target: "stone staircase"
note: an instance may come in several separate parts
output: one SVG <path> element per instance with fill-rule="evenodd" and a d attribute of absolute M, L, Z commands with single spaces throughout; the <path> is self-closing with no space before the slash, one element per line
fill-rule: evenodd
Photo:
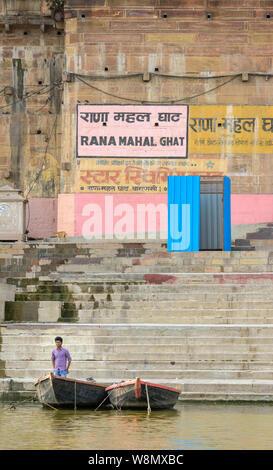
<path fill-rule="evenodd" d="M 182 390 L 181 400 L 273 400 L 273 369 L 272 364 L 273 354 L 272 345 L 273 325 L 211 325 L 121 324 L 88 324 L 82 325 L 60 324 L 17 324 L 13 323 L 1 326 L 1 378 L 2 400 L 33 397 L 34 389 L 33 380 L 51 370 L 50 353 L 54 346 L 54 335 L 61 334 L 72 356 L 71 377 L 82 379 L 92 376 L 99 382 L 111 384 L 124 379 L 138 377 L 171 386 L 176 386 Z"/>
<path fill-rule="evenodd" d="M 256 250 L 273 249 L 273 223 L 269 223 L 264 225 L 266 226 L 256 228 L 256 231 L 247 233 L 245 238 L 235 239 L 234 245 L 233 249 L 247 250 L 251 251 L 252 250 Z"/>
<path fill-rule="evenodd" d="M 118 381 L 137 377 L 182 388 L 181 400 L 256 400 L 273 401 L 273 268 L 273 254 L 269 250 L 224 252 L 168 253 L 164 242 L 121 243 L 111 242 L 42 244 L 37 242 L 32 244 L 0 244 L 1 262 L 1 276 L 15 291 L 14 299 L 5 301 L 5 315 L 1 324 L 0 347 L 0 391 L 3 400 L 27 399 L 35 394 L 33 381 L 51 369 L 50 357 L 55 335 L 61 335 L 72 356 L 71 377 L 83 379 L 92 376 L 99 382 L 111 384 Z"/>
<path fill-rule="evenodd" d="M 5 310 L 5 321 L 42 322 L 111 323 L 165 323 L 196 324 L 265 323 L 273 323 L 273 293 L 272 288 L 273 274 L 249 274 L 245 275 L 229 274 L 224 275 L 206 274 L 185 274 L 177 273 L 174 277 L 162 275 L 162 283 L 154 284 L 159 281 L 161 276 L 131 281 L 126 277 L 110 281 L 107 277 L 103 280 L 82 279 L 74 277 L 62 282 L 58 281 L 31 279 L 23 279 L 23 287 L 20 287 L 22 280 L 9 279 L 9 282 L 17 283 L 16 288 L 15 301 L 6 301 Z"/>

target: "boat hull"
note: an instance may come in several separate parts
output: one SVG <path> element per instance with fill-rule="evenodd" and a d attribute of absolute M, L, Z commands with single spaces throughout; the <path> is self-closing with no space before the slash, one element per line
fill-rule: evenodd
<path fill-rule="evenodd" d="M 48 405 L 57 408 L 95 408 L 102 404 L 105 406 L 110 403 L 108 397 L 106 390 L 105 391 L 106 386 L 92 382 L 53 376 L 55 375 L 51 373 L 50 374 L 37 380 L 35 384 L 36 389 L 39 401 L 44 405 Z"/>
<path fill-rule="evenodd" d="M 158 409 L 168 409 L 173 408 L 176 403 L 181 392 L 178 390 L 138 380 L 140 381 L 133 381 L 121 383 L 107 388 L 109 399 L 114 408 L 119 409 L 148 409 L 149 406 L 151 410 Z"/>

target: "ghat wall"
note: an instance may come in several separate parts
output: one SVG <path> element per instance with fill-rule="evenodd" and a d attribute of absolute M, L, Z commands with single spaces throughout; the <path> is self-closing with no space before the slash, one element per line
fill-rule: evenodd
<path fill-rule="evenodd" d="M 189 122 L 196 118 L 217 119 L 216 133 L 209 136 L 218 139 L 224 135 L 234 140 L 232 144 L 209 144 L 206 130 L 197 135 L 193 128 L 189 128 L 189 147 L 187 163 L 182 169 L 186 174 L 217 175 L 225 174 L 231 178 L 233 225 L 272 222 L 272 131 L 270 126 L 272 98 L 272 38 L 273 4 L 271 0 L 236 1 L 214 0 L 97 0 L 92 2 L 80 0 L 66 0 L 63 15 L 54 15 L 46 6 L 44 1 L 16 1 L 0 2 L 1 83 L 0 170 L 0 183 L 21 187 L 29 201 L 30 217 L 28 229 L 33 237 L 51 236 L 70 225 L 69 235 L 78 235 L 80 223 L 76 201 L 83 207 L 85 201 L 100 205 L 100 200 L 108 195 L 109 191 L 80 189 L 80 171 L 107 171 L 106 164 L 97 165 L 94 159 L 76 160 L 76 104 L 111 104 L 168 103 L 189 104 Z M 152 200 L 157 204 L 166 198 L 165 191 L 121 193 L 116 187 L 113 197 L 137 204 L 139 197 L 147 203 Z M 243 118 L 256 118 L 258 124 L 251 135 L 220 128 L 225 119 Z M 147 169 L 148 158 L 141 162 L 139 170 Z M 70 199 L 69 216 L 64 201 Z M 262 119 L 269 119 L 264 133 Z M 41 228 L 37 230 L 37 219 Z"/>

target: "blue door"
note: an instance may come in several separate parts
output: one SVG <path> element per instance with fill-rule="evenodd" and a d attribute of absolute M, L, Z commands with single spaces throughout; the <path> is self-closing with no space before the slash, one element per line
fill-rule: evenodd
<path fill-rule="evenodd" d="M 200 176 L 168 176 L 168 242 L 167 247 L 168 251 L 199 251 L 199 232 L 200 210 Z"/>
<path fill-rule="evenodd" d="M 231 251 L 231 185 L 230 178 L 225 176 L 224 179 L 224 251 Z"/>

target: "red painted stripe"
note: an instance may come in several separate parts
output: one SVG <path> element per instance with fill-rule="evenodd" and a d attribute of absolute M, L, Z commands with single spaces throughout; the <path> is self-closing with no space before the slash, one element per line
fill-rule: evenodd
<path fill-rule="evenodd" d="M 261 282 L 265 280 L 269 280 L 273 282 L 273 274 L 268 273 L 268 274 L 261 273 L 261 274 L 248 273 L 244 274 L 237 273 L 235 274 L 229 274 L 231 275 L 223 274 L 215 274 L 212 278 L 220 284 L 232 283 L 239 284 L 246 284 L 250 280 L 260 281 Z"/>
<path fill-rule="evenodd" d="M 179 394 L 182 392 L 178 389 L 175 389 L 171 387 L 160 385 L 152 383 L 141 381 L 141 385 L 142 384 L 148 383 L 146 384 L 148 385 L 159 388 L 169 390 L 177 393 Z"/>
<path fill-rule="evenodd" d="M 177 393 L 179 394 L 182 392 L 178 389 L 175 389 L 170 387 L 152 383 L 143 381 L 141 379 L 140 383 L 144 385 L 147 383 L 147 385 L 158 388 L 169 390 Z M 116 384 L 112 385 L 106 388 L 106 391 L 116 388 L 122 387 L 124 386 L 131 385 L 135 384 L 136 380 L 133 380 L 129 381 L 123 382 Z"/>
<path fill-rule="evenodd" d="M 43 381 L 46 380 L 50 377 L 53 379 L 62 380 L 62 381 L 78 383 L 82 383 L 87 385 L 100 387 L 105 389 L 106 385 L 100 384 L 95 382 L 87 381 L 83 381 L 81 380 L 64 377 L 56 376 L 52 373 L 50 373 L 50 374 L 37 380 L 35 383 L 35 384 Z"/>
<path fill-rule="evenodd" d="M 122 382 L 117 384 L 114 384 L 106 388 L 106 391 L 112 389 L 117 388 L 123 386 L 131 385 L 135 384 L 135 380 L 131 380 L 131 381 Z"/>

